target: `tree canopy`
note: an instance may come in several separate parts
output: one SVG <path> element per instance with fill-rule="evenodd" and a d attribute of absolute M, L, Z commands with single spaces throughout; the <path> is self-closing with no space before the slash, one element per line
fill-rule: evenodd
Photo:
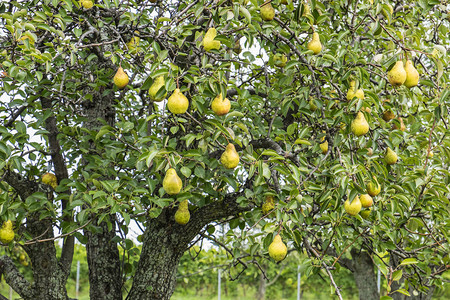
<path fill-rule="evenodd" d="M 65 284 L 70 272 L 75 238 L 87 247 L 91 299 L 169 299 L 174 289 L 176 269 L 183 253 L 199 240 L 206 238 L 223 247 L 242 268 L 271 259 L 267 251 L 277 233 L 290 251 L 304 252 L 310 256 L 309 273 L 324 269 L 338 298 L 343 299 L 332 274 L 344 266 L 354 273 L 361 298 L 401 299 L 405 295 L 421 297 L 443 284 L 441 275 L 449 268 L 449 105 L 450 100 L 448 58 L 450 7 L 439 0 L 401 1 L 376 0 L 354 1 L 238 1 L 42 0 L 1 2 L 0 171 L 0 213 L 2 221 L 13 221 L 14 241 L 1 240 L 4 246 L 20 245 L 28 254 L 33 272 L 33 285 L 24 278 L 7 255 L 0 257 L 0 273 L 23 299 L 68 299 Z M 389 282 L 387 295 L 379 295 L 375 288 L 374 267 L 378 267 Z M 188 199 L 189 220 L 186 225 L 177 224 L 174 217 L 180 203 Z M 130 223 L 135 221 L 142 230 L 140 251 L 128 236 Z M 57 255 L 54 240 L 64 239 L 61 255 Z M 361 205 L 368 206 L 366 194 L 373 195 L 373 205 L 360 211 Z M 179 178 L 163 179 L 171 168 Z M 411 65 L 419 73 L 418 85 L 415 80 Z M 130 290 L 124 288 L 124 281 L 133 281 Z M 225 231 L 215 229 L 224 224 Z"/>

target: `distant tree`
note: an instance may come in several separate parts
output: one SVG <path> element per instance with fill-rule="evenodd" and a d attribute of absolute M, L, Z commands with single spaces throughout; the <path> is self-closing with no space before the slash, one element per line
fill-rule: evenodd
<path fill-rule="evenodd" d="M 2 221 L 12 220 L 16 238 L 5 246 L 21 246 L 30 258 L 34 280 L 26 280 L 8 255 L 0 256 L 0 274 L 23 299 L 68 299 L 66 285 L 72 265 L 75 238 L 86 245 L 91 299 L 169 299 L 174 290 L 177 267 L 184 252 L 205 236 L 213 241 L 224 235 L 221 244 L 242 268 L 269 258 L 266 250 L 278 232 L 291 249 L 306 251 L 311 258 L 311 270 L 324 269 L 339 300 L 343 297 L 331 271 L 341 263 L 356 274 L 361 299 L 373 299 L 380 296 L 374 289 L 374 264 L 383 271 L 391 287 L 382 299 L 398 299 L 398 295 L 416 293 L 423 299 L 442 283 L 441 275 L 449 268 L 449 171 L 450 143 L 448 109 L 450 100 L 448 58 L 449 33 L 448 4 L 438 0 L 404 1 L 375 0 L 365 1 L 250 1 L 40 0 L 0 2 L 1 101 L 0 106 L 0 213 Z M 345 199 L 355 204 L 375 176 L 382 188 L 367 219 L 345 213 Z M 397 61 L 411 60 L 421 78 L 416 88 L 397 84 L 404 80 L 403 71 L 395 74 L 397 82 L 389 83 L 387 73 Z M 162 182 L 168 169 L 173 168 L 181 179 L 182 191 L 176 195 L 179 182 L 167 194 Z M 189 199 L 190 221 L 185 225 L 176 224 L 174 216 L 180 202 Z M 221 96 L 231 101 L 230 113 L 219 116 L 211 110 L 211 102 Z M 142 249 L 135 248 L 128 229 L 132 221 L 142 227 Z M 275 196 L 275 212 L 265 217 L 259 208 L 269 194 Z M 236 158 L 220 159 L 228 144 L 234 145 L 240 158 L 237 168 L 230 169 Z M 388 147 L 397 153 L 398 161 L 390 166 L 383 158 Z M 212 232 L 216 224 L 229 224 L 229 231 Z M 63 239 L 62 253 L 57 255 L 54 240 Z M 40 177 L 48 171 L 56 175 L 56 181 L 47 176 L 45 185 Z M 112 81 L 120 66 L 126 72 L 118 80 Z M 357 114 L 361 126 L 351 125 Z M 351 252 L 352 264 L 342 260 Z M 223 114 L 227 108 L 220 105 L 216 112 Z M 138 264 L 127 258 L 139 255 Z"/>

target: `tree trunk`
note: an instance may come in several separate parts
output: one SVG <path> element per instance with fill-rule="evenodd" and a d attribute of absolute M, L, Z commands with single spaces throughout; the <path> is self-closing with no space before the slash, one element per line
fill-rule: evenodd
<path fill-rule="evenodd" d="M 259 277 L 259 281 L 257 297 L 258 300 L 263 300 L 265 299 L 266 289 L 266 283 L 267 283 L 263 273 L 260 273 Z"/>
<path fill-rule="evenodd" d="M 188 249 L 191 242 L 200 232 L 204 226 L 214 220 L 219 220 L 225 217 L 236 215 L 243 211 L 249 210 L 252 207 L 241 207 L 234 200 L 243 193 L 233 193 L 226 196 L 224 200 L 214 202 L 206 206 L 199 208 L 191 214 L 190 221 L 185 225 L 180 225 L 174 222 L 174 216 L 176 208 L 165 208 L 157 218 L 148 220 L 143 237 L 143 245 L 138 266 L 133 281 L 132 287 L 126 299 L 133 300 L 169 300 L 175 288 L 176 278 L 176 274 L 179 261 L 184 252 Z"/>
<path fill-rule="evenodd" d="M 359 299 L 363 300 L 372 299 L 379 299 L 379 294 L 377 288 L 377 280 L 376 276 L 373 262 L 370 256 L 366 251 L 362 251 L 355 248 L 351 249 L 353 273 L 357 287 L 359 291 Z"/>
<path fill-rule="evenodd" d="M 117 245 L 113 240 L 115 233 L 114 219 L 111 215 L 110 220 L 113 229 L 109 230 L 107 224 L 105 221 L 100 224 L 101 232 L 99 233 L 85 232 L 89 241 L 86 245 L 87 258 L 89 269 L 90 295 L 90 299 L 113 300 L 122 300 L 122 285 L 120 261 Z"/>

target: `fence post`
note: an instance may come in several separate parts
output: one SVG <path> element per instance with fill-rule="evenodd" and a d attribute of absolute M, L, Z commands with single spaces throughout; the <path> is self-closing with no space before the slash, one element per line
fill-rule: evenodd
<path fill-rule="evenodd" d="M 79 284 L 80 268 L 80 261 L 77 261 L 77 265 L 76 280 L 76 297 L 78 300 L 79 294 Z"/>
<path fill-rule="evenodd" d="M 219 267 L 218 272 L 218 300 L 221 300 L 221 270 Z"/>
<path fill-rule="evenodd" d="M 298 270 L 297 283 L 297 300 L 300 300 L 301 294 L 301 276 L 300 267 L 298 264 L 297 272 Z"/>
<path fill-rule="evenodd" d="M 380 269 L 377 269 L 377 286 L 378 294 L 380 294 L 381 277 L 380 270 Z"/>

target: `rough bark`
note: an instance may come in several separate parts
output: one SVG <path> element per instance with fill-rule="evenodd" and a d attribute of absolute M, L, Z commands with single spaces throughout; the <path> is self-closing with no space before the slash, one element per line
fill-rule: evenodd
<path fill-rule="evenodd" d="M 351 249 L 352 261 L 353 273 L 355 280 L 359 293 L 359 299 L 363 300 L 372 299 L 379 299 L 380 296 L 377 289 L 377 280 L 375 272 L 374 264 L 370 256 L 366 251 L 362 251 L 355 248 Z"/>
<path fill-rule="evenodd" d="M 84 231 L 88 239 L 86 246 L 87 252 L 87 258 L 89 269 L 90 295 L 90 299 L 109 300 L 118 300 L 122 299 L 122 284 L 120 263 L 120 259 L 117 244 L 114 240 L 115 234 L 115 216 L 113 213 L 109 218 L 110 228 L 105 221 L 100 224 L 98 224 L 96 215 L 91 217 L 95 219 L 91 223 L 99 229 L 93 232 L 88 229 Z M 85 101 L 83 104 L 83 111 L 88 121 L 83 126 L 90 130 L 98 130 L 103 124 L 101 120 L 105 121 L 110 126 L 114 125 L 115 113 L 113 106 L 114 98 L 112 93 L 102 97 L 103 89 L 95 94 L 93 101 Z M 84 156 L 85 163 L 88 164 L 89 158 Z M 95 149 L 95 144 L 92 142 L 91 148 Z"/>
<path fill-rule="evenodd" d="M 45 299 L 52 300 L 63 300 L 68 299 L 65 285 L 67 277 L 65 272 L 59 263 L 56 254 L 56 249 L 53 240 L 50 241 L 29 243 L 23 246 L 32 263 L 33 273 L 33 284 L 27 284 L 27 282 L 19 272 L 14 271 L 6 259 L 2 259 L 0 270 L 2 274 L 12 272 L 5 277 L 8 284 L 25 300 Z M 54 237 L 52 220 L 48 218 L 40 220 L 40 213 L 34 213 L 27 217 L 25 225 L 26 231 L 36 240 L 52 239 Z M 41 188 L 38 184 L 18 174 L 8 170 L 3 177 L 6 182 L 16 190 L 23 201 Z M 31 287 L 28 290 L 27 286 Z"/>
<path fill-rule="evenodd" d="M 242 193 L 234 193 L 227 196 L 224 200 L 215 202 L 203 207 L 192 213 L 190 221 L 184 226 L 175 223 L 174 218 L 175 209 L 165 208 L 157 219 L 149 219 L 147 225 L 143 238 L 143 246 L 138 267 L 135 274 L 132 287 L 127 299 L 138 300 L 169 300 L 175 287 L 177 266 L 182 255 L 188 248 L 189 244 L 200 231 L 211 221 L 238 214 L 243 211 L 250 209 L 250 207 L 240 207 L 234 200 Z"/>
<path fill-rule="evenodd" d="M 260 273 L 259 277 L 259 281 L 257 297 L 258 300 L 263 300 L 265 299 L 266 289 L 266 283 L 267 285 L 266 279 L 263 273 Z"/>
<path fill-rule="evenodd" d="M 121 278 L 120 261 L 117 245 L 113 240 L 115 236 L 114 230 L 109 230 L 106 222 L 102 222 L 100 225 L 94 224 L 99 227 L 100 232 L 93 233 L 89 231 L 84 231 L 89 240 L 86 247 L 89 270 L 90 294 L 90 299 L 113 300 L 122 299 L 122 294 L 121 290 L 122 286 Z M 111 216 L 109 221 L 113 224 L 115 224 L 114 216 Z"/>

